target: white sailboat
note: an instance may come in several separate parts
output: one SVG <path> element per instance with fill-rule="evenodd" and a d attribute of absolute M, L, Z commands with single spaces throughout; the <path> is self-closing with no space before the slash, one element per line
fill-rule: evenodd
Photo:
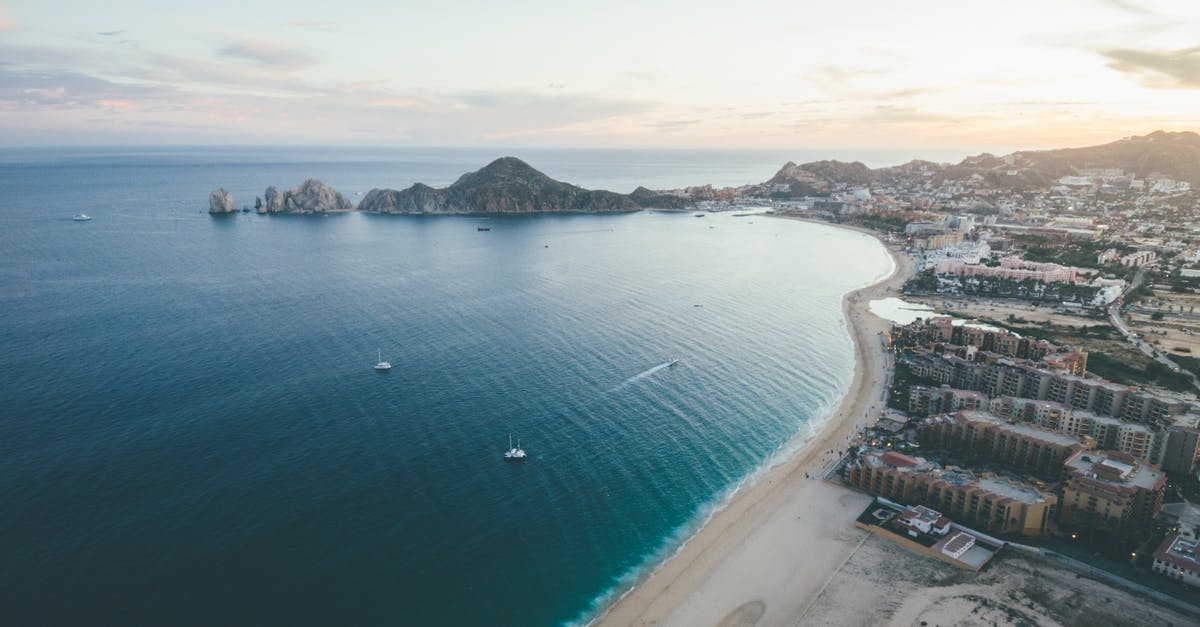
<path fill-rule="evenodd" d="M 377 350 L 377 356 L 378 360 L 374 367 L 375 370 L 379 371 L 383 371 L 390 370 L 392 366 L 389 362 L 382 360 L 381 349 Z"/>
<path fill-rule="evenodd" d="M 503 456 L 505 460 L 514 461 L 520 461 L 526 458 L 526 452 L 520 447 L 519 439 L 516 447 L 513 446 L 512 441 L 511 432 L 509 435 L 509 449 Z"/>

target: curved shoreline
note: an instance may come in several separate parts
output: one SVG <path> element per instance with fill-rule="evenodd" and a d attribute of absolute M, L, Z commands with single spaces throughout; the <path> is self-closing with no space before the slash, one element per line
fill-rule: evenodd
<path fill-rule="evenodd" d="M 836 457 L 830 452 L 842 449 L 872 411 L 882 407 L 889 366 L 880 335 L 890 330 L 890 324 L 869 313 L 868 302 L 900 287 L 911 274 L 910 263 L 880 241 L 893 261 L 893 273 L 873 284 L 847 293 L 842 300 L 842 308 L 855 349 L 855 371 L 849 388 L 833 410 L 816 426 L 821 430 L 793 453 L 791 457 L 770 469 L 752 486 L 722 503 L 708 521 L 670 557 L 592 621 L 592 625 L 733 624 L 753 617 L 764 624 L 793 623 L 798 620 L 858 541 L 851 523 L 865 504 L 864 497 L 842 491 L 817 479 Z M 849 227 L 821 222 L 832 229 Z M 873 232 L 850 228 L 877 238 Z"/>

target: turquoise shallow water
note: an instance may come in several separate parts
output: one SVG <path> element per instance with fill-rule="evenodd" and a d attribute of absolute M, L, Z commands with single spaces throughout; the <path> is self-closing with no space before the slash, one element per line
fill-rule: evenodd
<path fill-rule="evenodd" d="M 372 216 L 211 218 L 200 211 L 211 188 L 225 184 L 246 204 L 256 190 L 317 175 L 349 191 L 419 179 L 443 183 L 487 161 L 471 153 L 322 157 L 273 152 L 220 154 L 182 149 L 170 152 L 3 153 L 0 181 L 12 202 L 0 209 L 0 432 L 0 621 L 9 624 L 555 624 L 582 620 L 685 538 L 718 502 L 835 401 L 852 372 L 851 346 L 839 309 L 841 294 L 887 273 L 890 261 L 874 239 L 827 227 L 759 217 L 676 214 L 497 218 Z M 582 185 L 617 188 L 629 175 L 626 155 L 557 152 L 553 169 L 579 172 Z M 647 179 L 664 181 L 739 164 L 747 171 L 765 157 L 732 153 L 717 159 L 660 155 L 640 165 Z M 531 454 L 523 465 L 500 461 L 510 431 Z M 385 375 L 371 370 L 378 347 L 395 367 Z M 95 216 L 88 224 L 69 220 L 81 210 Z"/>

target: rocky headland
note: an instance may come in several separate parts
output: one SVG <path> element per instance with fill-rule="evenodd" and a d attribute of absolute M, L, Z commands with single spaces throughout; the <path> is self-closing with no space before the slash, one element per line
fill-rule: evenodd
<path fill-rule="evenodd" d="M 357 207 L 363 211 L 404 214 L 475 214 L 569 212 L 574 213 L 600 213 L 637 211 L 643 208 L 628 196 L 612 192 L 586 189 L 555 180 L 514 157 L 504 157 L 494 161 L 478 171 L 465 174 L 449 187 L 438 189 L 419 183 L 400 191 L 389 189 L 371 189 Z"/>
<path fill-rule="evenodd" d="M 418 183 L 402 190 L 379 188 L 368 191 L 356 209 L 361 211 L 390 214 L 449 214 L 610 213 L 657 209 L 668 210 L 730 208 L 746 202 L 766 203 L 831 195 L 856 189 L 927 190 L 946 186 L 965 189 L 988 188 L 1005 193 L 1026 193 L 1056 185 L 1059 178 L 1098 168 L 1122 170 L 1132 177 L 1165 176 L 1200 187 L 1200 136 L 1193 132 L 1156 132 L 1143 136 L 1133 136 L 1098 146 L 1042 151 L 1021 151 L 999 157 L 988 153 L 967 157 L 956 164 L 916 160 L 892 167 L 870 168 L 862 163 L 827 160 L 798 164 L 788 161 L 773 177 L 761 183 L 719 188 L 706 185 L 655 191 L 641 186 L 629 194 L 587 189 L 553 179 L 514 157 L 503 157 L 474 172 L 466 173 L 450 186 L 441 189 Z M 281 192 L 271 186 L 254 204 L 259 213 L 322 213 L 354 209 L 346 198 L 321 182 L 310 178 L 294 190 Z M 210 195 L 210 213 L 216 215 L 237 211 L 231 193 L 219 188 Z"/>
<path fill-rule="evenodd" d="M 264 202 L 259 203 L 256 198 L 256 208 L 259 213 L 294 213 L 303 214 L 353 210 L 352 204 L 341 194 L 319 180 L 307 178 L 297 189 L 280 192 L 275 186 L 268 187 L 264 193 Z"/>

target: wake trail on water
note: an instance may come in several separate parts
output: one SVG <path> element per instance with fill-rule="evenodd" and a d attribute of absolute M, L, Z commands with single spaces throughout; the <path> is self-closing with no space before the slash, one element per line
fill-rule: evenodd
<path fill-rule="evenodd" d="M 653 367 L 625 380 L 626 381 L 607 391 L 610 393 L 617 391 L 625 387 L 648 377 L 661 370 L 671 366 L 673 362 L 669 361 Z"/>

